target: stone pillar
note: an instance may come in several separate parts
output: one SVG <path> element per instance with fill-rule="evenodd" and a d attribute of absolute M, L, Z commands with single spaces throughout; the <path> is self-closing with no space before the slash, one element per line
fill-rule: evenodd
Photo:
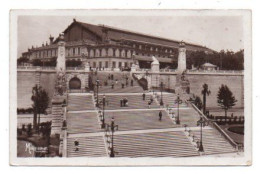
<path fill-rule="evenodd" d="M 182 72 L 186 70 L 186 51 L 185 44 L 186 43 L 182 42 L 179 44 L 179 48 L 178 63 L 178 73 L 184 73 Z"/>
<path fill-rule="evenodd" d="M 56 70 L 59 71 L 64 71 L 66 70 L 66 66 L 65 51 L 65 44 L 63 32 L 61 35 L 60 33 L 58 44 L 58 50 L 57 54 L 58 52 L 57 56 L 58 54 L 57 59 Z"/>

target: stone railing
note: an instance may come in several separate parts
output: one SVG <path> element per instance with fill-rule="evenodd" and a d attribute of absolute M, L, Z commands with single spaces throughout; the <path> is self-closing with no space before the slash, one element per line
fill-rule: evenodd
<path fill-rule="evenodd" d="M 244 147 L 240 144 L 237 144 L 222 128 L 216 123 L 210 120 L 196 107 L 193 103 L 189 102 L 192 106 L 200 115 L 203 119 L 209 123 L 209 125 L 210 125 L 216 129 L 217 129 L 220 134 L 233 146 L 236 150 L 242 150 L 243 148 Z"/>
<path fill-rule="evenodd" d="M 37 66 L 17 66 L 17 69 L 25 69 L 32 70 L 36 70 Z"/>
<path fill-rule="evenodd" d="M 160 69 L 160 72 L 177 72 L 177 69 Z"/>
<path fill-rule="evenodd" d="M 82 67 L 66 67 L 66 70 L 84 70 L 86 68 Z"/>
<path fill-rule="evenodd" d="M 42 66 L 44 67 L 38 66 L 17 66 L 17 70 L 55 70 L 56 68 L 57 67 L 52 67 Z"/>
<path fill-rule="evenodd" d="M 62 136 L 63 140 L 61 141 L 63 141 L 62 146 L 62 157 L 67 157 L 67 119 L 66 121 L 67 117 L 66 119 L 67 109 L 66 107 L 67 106 L 63 107 L 63 117 L 62 121 L 63 119 L 62 126 L 62 130 L 63 138 Z"/>
<path fill-rule="evenodd" d="M 242 74 L 245 72 L 242 70 L 187 70 L 187 73 L 201 73 L 216 74 Z"/>

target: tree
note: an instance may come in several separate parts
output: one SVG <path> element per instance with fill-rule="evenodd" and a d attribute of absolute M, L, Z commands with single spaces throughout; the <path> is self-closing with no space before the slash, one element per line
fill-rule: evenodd
<path fill-rule="evenodd" d="M 203 109 L 202 108 L 202 102 L 199 96 L 196 96 L 194 102 L 194 103 L 199 110 Z"/>
<path fill-rule="evenodd" d="M 17 65 L 22 65 L 24 63 L 28 63 L 29 61 L 29 59 L 25 57 L 19 57 L 21 58 L 17 59 Z"/>
<path fill-rule="evenodd" d="M 208 88 L 208 84 L 204 83 L 206 84 L 203 84 L 202 88 L 203 86 L 203 91 L 202 89 L 201 93 L 203 96 L 203 114 L 207 113 L 206 112 L 206 96 L 208 95 L 209 96 L 211 92 Z"/>
<path fill-rule="evenodd" d="M 225 113 L 225 121 L 227 121 L 227 110 L 233 107 L 237 101 L 233 95 L 233 94 L 227 86 L 222 84 L 220 88 L 219 89 L 217 96 L 217 101 L 219 106 L 223 109 L 224 109 Z"/>
<path fill-rule="evenodd" d="M 33 101 L 33 105 L 32 106 L 34 111 L 33 124 L 34 129 L 40 125 L 40 114 L 45 112 L 48 107 L 49 103 L 49 98 L 47 93 L 41 86 L 35 85 L 32 90 L 32 95 L 31 100 Z M 37 115 L 38 117 L 38 125 L 37 122 Z"/>

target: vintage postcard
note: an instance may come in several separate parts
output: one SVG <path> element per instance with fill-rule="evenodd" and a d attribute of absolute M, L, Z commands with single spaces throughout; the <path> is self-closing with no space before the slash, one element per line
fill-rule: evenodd
<path fill-rule="evenodd" d="M 173 166 L 202 165 L 252 165 L 251 110 L 251 59 L 251 10 L 246 10 L 10 10 L 10 165 L 93 166 Z"/>

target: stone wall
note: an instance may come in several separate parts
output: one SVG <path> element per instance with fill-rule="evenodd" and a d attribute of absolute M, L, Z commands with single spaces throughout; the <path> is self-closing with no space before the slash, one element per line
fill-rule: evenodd
<path fill-rule="evenodd" d="M 207 106 L 210 107 L 214 108 L 218 107 L 217 100 L 217 94 L 220 86 L 223 84 L 228 86 L 234 95 L 237 101 L 235 106 L 236 108 L 240 108 L 244 107 L 244 91 L 243 86 L 244 80 L 244 76 L 240 75 L 235 75 L 213 74 L 204 74 L 200 73 L 202 74 L 190 74 L 186 75 L 186 76 L 190 83 L 190 92 L 198 96 L 202 99 L 201 91 L 202 89 L 202 84 L 207 83 L 211 92 L 211 93 L 207 98 Z M 160 87 L 160 84 L 161 80 L 164 84 L 164 87 L 168 89 L 175 89 L 176 79 L 176 74 L 164 73 L 157 74 L 155 73 L 153 74 L 152 75 L 152 82 L 153 86 L 158 87 Z"/>
<path fill-rule="evenodd" d="M 20 108 L 26 108 L 31 107 L 32 103 L 31 98 L 32 92 L 32 88 L 35 84 L 36 82 L 35 75 L 35 71 L 25 71 L 21 72 L 17 72 L 17 107 Z"/>
<path fill-rule="evenodd" d="M 237 101 L 236 105 L 234 106 L 239 108 L 244 106 L 244 101 L 243 103 L 244 97 L 244 91 L 243 86 L 244 80 L 244 76 L 238 75 L 205 75 L 199 74 L 201 75 L 188 75 L 187 77 L 190 83 L 190 91 L 196 95 L 200 96 L 202 100 L 201 89 L 202 91 L 202 84 L 207 83 L 211 92 L 211 93 L 207 98 L 207 107 L 218 107 L 217 100 L 217 95 L 219 88 L 222 84 L 227 85 L 234 95 Z"/>
<path fill-rule="evenodd" d="M 27 108 L 32 106 L 31 95 L 32 97 L 32 88 L 35 86 L 36 82 L 36 72 L 34 71 L 18 71 L 17 74 L 17 107 L 20 108 Z M 51 101 L 54 91 L 55 80 L 56 76 L 56 72 L 40 72 L 40 85 L 47 91 L 49 98 L 50 96 L 50 101 Z"/>

